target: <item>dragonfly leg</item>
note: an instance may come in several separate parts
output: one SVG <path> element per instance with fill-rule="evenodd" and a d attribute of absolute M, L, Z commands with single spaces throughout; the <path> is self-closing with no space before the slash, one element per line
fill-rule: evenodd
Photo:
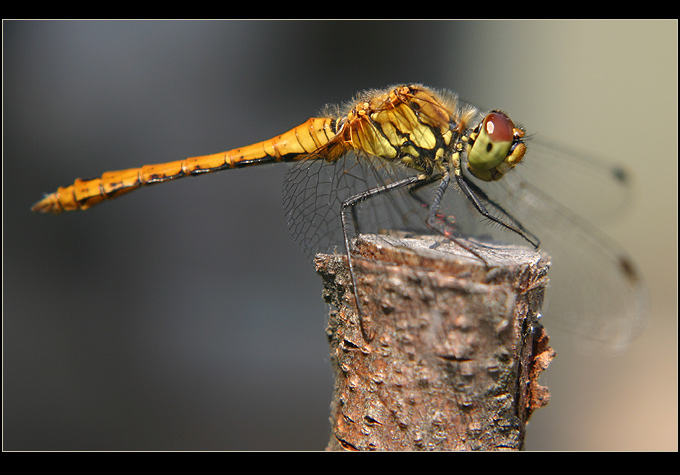
<path fill-rule="evenodd" d="M 352 196 L 343 201 L 341 208 L 341 219 L 345 248 L 347 254 L 349 271 L 355 297 L 360 327 L 363 337 L 366 342 L 372 341 L 373 337 L 366 329 L 363 320 L 363 312 L 358 294 L 354 265 L 350 249 L 350 238 L 348 230 L 346 211 L 349 209 L 352 214 L 352 219 L 356 222 L 357 217 L 355 206 L 364 201 L 376 196 L 401 188 L 414 185 L 429 179 L 428 177 L 418 176 L 414 176 L 385 185 L 375 187 Z"/>
<path fill-rule="evenodd" d="M 540 241 L 535 235 L 524 228 L 520 222 L 498 204 L 492 200 L 477 186 L 473 183 L 469 181 L 462 175 L 455 175 L 459 187 L 463 192 L 468 200 L 472 203 L 475 209 L 484 217 L 515 233 L 531 244 L 534 248 L 538 249 L 540 245 Z M 480 197 L 504 216 L 511 222 L 507 222 L 500 218 L 490 213 L 480 199 Z"/>
<path fill-rule="evenodd" d="M 440 176 L 440 182 L 430 203 L 425 202 L 415 194 L 415 187 L 411 191 L 411 196 L 429 209 L 429 211 L 426 223 L 429 227 L 448 239 L 454 242 L 461 247 L 472 254 L 483 262 L 488 268 L 488 261 L 471 247 L 463 241 L 456 238 L 452 231 L 451 226 L 447 221 L 448 216 L 441 215 L 439 212 L 442 198 L 445 194 L 450 183 L 451 174 L 447 173 Z"/>

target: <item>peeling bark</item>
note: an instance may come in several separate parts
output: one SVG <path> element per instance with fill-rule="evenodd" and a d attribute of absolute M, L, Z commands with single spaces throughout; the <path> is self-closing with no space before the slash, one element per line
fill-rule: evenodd
<path fill-rule="evenodd" d="M 429 237 L 396 240 L 382 236 L 359 236 L 353 252 L 364 329 L 371 337 L 369 342 L 363 339 L 345 255 L 318 255 L 316 261 L 317 270 L 324 278 L 324 298 L 333 305 L 327 330 L 335 379 L 334 396 L 331 406 L 331 435 L 327 450 L 519 450 L 523 445 L 526 423 L 533 411 L 549 402 L 549 391 L 537 383 L 539 373 L 545 369 L 555 354 L 538 319 L 547 280 L 548 258 L 535 251 L 520 247 L 499 249 L 483 256 L 486 264 L 454 244 Z"/>

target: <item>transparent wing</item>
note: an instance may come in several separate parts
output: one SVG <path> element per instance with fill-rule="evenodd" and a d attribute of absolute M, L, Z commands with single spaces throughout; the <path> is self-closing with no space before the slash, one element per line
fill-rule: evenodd
<path fill-rule="evenodd" d="M 401 165 L 374 157 L 348 152 L 334 162 L 313 158 L 294 163 L 288 172 L 284 184 L 284 207 L 290 232 L 310 259 L 318 252 L 345 252 L 341 222 L 342 203 L 353 196 L 416 174 L 416 172 Z M 404 190 L 397 190 L 374 197 L 354 206 L 348 230 L 352 238 L 361 232 L 378 234 L 384 230 L 425 230 L 424 213 L 423 207 Z"/>
<path fill-rule="evenodd" d="M 643 281 L 630 258 L 620 246 L 578 214 L 551 196 L 554 192 L 569 205 L 579 205 L 574 197 L 588 196 L 584 210 L 594 216 L 620 209 L 628 193 L 629 184 L 623 172 L 602 162 L 583 159 L 541 144 L 535 141 L 521 166 L 510 172 L 500 181 L 491 183 L 474 182 L 478 198 L 494 216 L 521 229 L 526 239 L 482 216 L 452 181 L 441 203 L 440 218 L 454 237 L 474 237 L 476 241 L 527 245 L 540 239 L 540 248 L 549 254 L 553 262 L 549 276 L 551 283 L 547 292 L 546 325 L 560 325 L 598 347 L 622 348 L 644 327 L 646 295 Z M 295 163 L 289 171 L 284 186 L 284 203 L 289 229 L 309 258 L 320 252 L 345 252 L 340 218 L 342 203 L 352 196 L 414 176 L 417 172 L 400 164 L 350 152 L 333 162 L 315 158 Z M 433 197 L 442 180 L 434 179 L 426 185 L 411 189 L 405 187 L 371 197 L 354 207 L 348 232 L 352 238 L 360 233 L 383 234 L 386 230 L 422 234 L 436 234 L 426 223 Z M 550 195 L 540 189 L 548 185 Z"/>
<path fill-rule="evenodd" d="M 345 252 L 341 219 L 342 203 L 354 196 L 416 176 L 418 172 L 395 161 L 384 160 L 374 156 L 349 152 L 335 161 L 312 158 L 295 163 L 289 170 L 285 179 L 283 203 L 290 232 L 310 259 L 318 252 Z M 397 232 L 415 235 L 438 234 L 426 224 L 431 203 L 441 180 L 434 176 L 431 181 L 413 188 L 407 186 L 374 195 L 349 209 L 347 222 L 350 239 L 360 234 L 381 234 Z M 462 193 L 451 183 L 440 211 L 442 221 L 452 236 L 464 238 L 472 236 L 485 239 L 492 239 L 492 226 L 475 210 Z"/>
<path fill-rule="evenodd" d="M 550 255 L 552 263 L 549 275 L 551 284 L 547 292 L 546 325 L 562 325 L 593 344 L 582 347 L 597 349 L 601 346 L 616 350 L 623 347 L 641 331 L 646 321 L 647 296 L 644 282 L 634 263 L 623 248 L 581 215 L 586 215 L 595 219 L 607 218 L 621 212 L 630 196 L 630 176 L 620 167 L 547 144 L 541 141 L 530 142 L 529 151 L 522 164 L 497 183 L 485 184 L 483 188 L 495 202 L 504 203 L 524 226 L 536 234 L 541 241 L 540 248 Z"/>
<path fill-rule="evenodd" d="M 565 205 L 592 222 L 612 221 L 622 216 L 633 200 L 633 176 L 627 169 L 602 157 L 597 157 L 555 140 L 542 137 L 533 137 L 528 142 L 527 156 L 517 169 L 523 180 L 549 192 L 552 198 Z"/>

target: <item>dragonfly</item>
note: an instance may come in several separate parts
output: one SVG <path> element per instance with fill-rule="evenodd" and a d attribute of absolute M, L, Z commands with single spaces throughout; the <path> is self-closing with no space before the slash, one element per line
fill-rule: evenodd
<path fill-rule="evenodd" d="M 386 229 L 415 231 L 447 237 L 475 254 L 465 238 L 478 237 L 477 241 L 518 241 L 535 249 L 544 248 L 550 253 L 553 264 L 550 280 L 560 292 L 549 298 L 561 308 L 561 319 L 577 334 L 612 347 L 624 347 L 644 326 L 645 293 L 644 282 L 627 252 L 608 236 L 539 187 L 546 174 L 530 179 L 522 173 L 533 162 L 558 164 L 576 173 L 579 183 L 585 176 L 596 180 L 597 190 L 626 189 L 629 177 L 621 167 L 609 166 L 537 141 L 503 111 L 496 109 L 485 111 L 460 99 L 455 93 L 412 83 L 364 91 L 342 106 L 326 106 L 319 115 L 271 139 L 223 152 L 105 173 L 95 178 L 81 179 L 46 196 L 31 207 L 34 212 L 55 214 L 87 209 L 145 186 L 224 170 L 281 162 L 291 162 L 284 184 L 283 202 L 290 232 L 310 258 L 319 253 L 345 251 L 360 318 L 361 314 L 352 250 L 354 236 Z M 361 325 L 365 340 L 371 339 Z"/>

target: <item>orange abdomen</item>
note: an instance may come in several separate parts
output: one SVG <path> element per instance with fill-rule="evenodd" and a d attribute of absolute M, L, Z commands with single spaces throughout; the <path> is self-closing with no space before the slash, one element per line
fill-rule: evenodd
<path fill-rule="evenodd" d="M 182 160 L 104 173 L 100 177 L 92 179 L 76 179 L 72 186 L 60 187 L 57 191 L 46 196 L 31 208 L 34 212 L 59 214 L 64 211 L 83 210 L 91 207 L 103 201 L 112 199 L 146 185 L 164 182 L 187 176 L 191 176 L 214 172 L 226 169 L 282 161 L 299 160 L 329 143 L 335 135 L 335 118 L 311 118 L 302 124 L 274 138 L 248 146 L 210 155 L 193 157 Z"/>

